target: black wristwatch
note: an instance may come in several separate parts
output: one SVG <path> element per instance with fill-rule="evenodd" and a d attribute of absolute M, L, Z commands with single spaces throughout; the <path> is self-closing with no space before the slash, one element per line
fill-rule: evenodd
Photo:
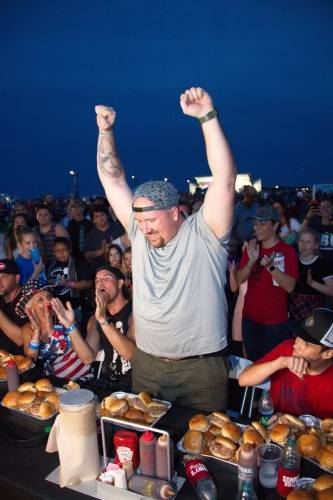
<path fill-rule="evenodd" d="M 274 265 L 272 265 L 268 268 L 270 272 L 272 272 L 276 269 Z"/>

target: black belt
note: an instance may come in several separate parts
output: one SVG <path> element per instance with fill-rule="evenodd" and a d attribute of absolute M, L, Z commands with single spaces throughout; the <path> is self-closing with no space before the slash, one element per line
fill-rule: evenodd
<path fill-rule="evenodd" d="M 212 357 L 221 357 L 226 355 L 226 351 L 227 350 L 223 349 L 221 350 L 216 352 L 198 355 L 196 355 L 180 358 L 179 358 L 157 357 L 160 359 L 164 361 L 170 362 L 171 361 L 181 361 L 185 360 L 202 359 Z"/>

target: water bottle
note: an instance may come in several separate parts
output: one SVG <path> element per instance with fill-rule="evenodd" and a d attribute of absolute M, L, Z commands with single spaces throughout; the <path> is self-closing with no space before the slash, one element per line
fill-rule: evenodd
<path fill-rule="evenodd" d="M 238 473 L 239 489 L 244 481 L 249 480 L 257 482 L 257 459 L 254 447 L 252 445 L 245 443 L 240 445 L 238 453 Z"/>
<path fill-rule="evenodd" d="M 251 479 L 246 479 L 242 481 L 241 486 L 238 493 L 236 497 L 236 500 L 257 500 L 258 498 L 255 492 L 253 482 Z"/>
<path fill-rule="evenodd" d="M 274 413 L 274 406 L 270 394 L 268 390 L 264 390 L 258 404 L 259 418 L 261 423 L 266 427 L 268 426 L 268 422 L 273 415 Z"/>
<path fill-rule="evenodd" d="M 289 493 L 293 490 L 297 480 L 298 480 L 300 471 L 300 455 L 296 448 L 296 439 L 294 435 L 290 434 L 283 450 L 282 459 L 281 463 L 278 470 L 277 491 L 282 497 L 287 497 Z"/>
<path fill-rule="evenodd" d="M 217 490 L 215 484 L 211 475 L 205 464 L 201 461 L 196 459 L 192 459 L 185 462 L 185 473 L 186 477 L 194 488 L 196 492 L 197 496 L 200 500 L 217 500 Z"/>
<path fill-rule="evenodd" d="M 31 249 L 31 256 L 34 264 L 38 265 L 41 259 L 41 256 L 40 251 L 38 247 L 35 247 Z M 39 275 L 38 279 L 43 282 L 47 283 L 47 279 L 45 271 L 42 271 Z"/>

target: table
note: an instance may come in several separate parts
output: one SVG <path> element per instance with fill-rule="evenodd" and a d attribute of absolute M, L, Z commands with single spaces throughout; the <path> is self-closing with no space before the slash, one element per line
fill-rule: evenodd
<path fill-rule="evenodd" d="M 33 423 L 20 415 L 13 414 L 7 409 L 0 406 L 0 431 L 5 428 L 10 429 L 14 428 L 17 435 L 36 435 L 45 441 L 35 446 L 27 447 L 19 447 L 7 441 L 0 435 L 0 487 L 1 497 L 7 500 L 72 499 L 79 499 L 83 500 L 93 498 L 66 488 L 61 488 L 52 483 L 45 481 L 45 477 L 53 471 L 59 463 L 57 453 L 51 454 L 45 452 L 47 436 L 44 432 L 44 423 Z M 231 500 L 237 495 L 237 476 L 235 467 L 229 464 L 224 464 L 212 458 L 205 461 L 215 480 L 218 488 L 220 498 Z M 176 443 L 185 432 L 189 420 L 197 411 L 189 408 L 173 406 L 169 412 L 160 420 L 158 426 L 168 431 Z M 304 460 L 303 467 L 303 475 L 310 477 L 317 477 L 323 473 L 319 467 Z M 186 482 L 177 496 L 177 500 L 193 500 L 195 496 L 194 489 Z M 275 491 L 261 489 L 258 493 L 259 500 L 276 500 L 280 498 Z M 182 476 L 182 465 L 179 459 L 178 469 Z M 99 391 L 94 391 L 99 393 L 99 398 L 103 398 L 103 390 Z M 176 460 L 180 458 L 177 452 Z"/>

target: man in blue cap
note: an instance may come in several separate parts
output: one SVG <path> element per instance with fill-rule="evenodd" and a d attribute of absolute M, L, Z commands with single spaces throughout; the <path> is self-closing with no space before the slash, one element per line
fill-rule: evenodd
<path fill-rule="evenodd" d="M 97 120 L 99 131 L 97 158 L 98 173 L 109 201 L 118 218 L 126 229 L 132 242 L 133 298 L 134 319 L 137 349 L 131 361 L 133 388 L 134 392 L 145 391 L 163 399 L 209 411 L 226 410 L 228 374 L 224 356 L 227 344 L 226 303 L 224 291 L 228 243 L 233 214 L 235 171 L 232 155 L 218 120 L 212 100 L 208 93 L 202 89 L 193 87 L 180 95 L 180 105 L 184 114 L 197 118 L 201 126 L 206 146 L 208 162 L 213 176 L 213 182 L 207 192 L 203 206 L 196 214 L 184 219 L 178 208 L 178 193 L 174 186 L 165 181 L 148 182 L 139 187 L 133 195 L 127 184 L 122 166 L 117 153 L 112 129 L 115 119 L 115 110 L 104 106 L 96 106 Z"/>

